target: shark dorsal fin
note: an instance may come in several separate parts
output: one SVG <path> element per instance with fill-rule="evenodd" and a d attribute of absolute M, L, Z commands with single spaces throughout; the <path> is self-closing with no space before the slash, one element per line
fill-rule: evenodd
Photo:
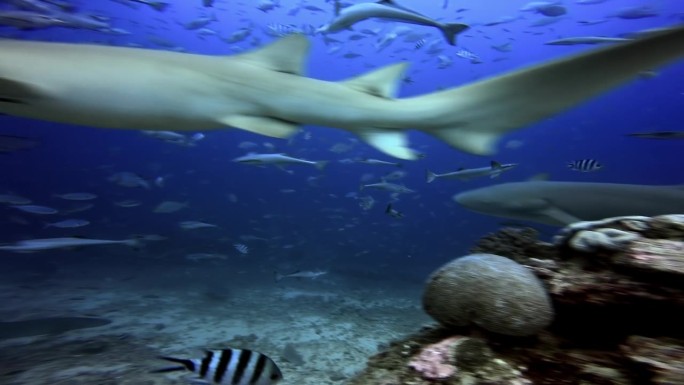
<path fill-rule="evenodd" d="M 399 84 L 402 77 L 408 64 L 406 63 L 397 63 L 392 65 L 386 66 L 342 82 L 345 85 L 356 90 L 380 97 L 387 98 L 394 98 L 397 93 Z"/>
<path fill-rule="evenodd" d="M 297 34 L 293 34 L 280 39 L 266 46 L 254 51 L 236 56 L 230 56 L 229 59 L 236 59 L 249 62 L 259 66 L 267 68 L 274 71 L 298 75 L 303 75 L 304 69 L 304 61 L 310 48 L 310 41 L 303 35 Z"/>
<path fill-rule="evenodd" d="M 499 162 L 495 161 L 491 161 L 491 169 L 495 170 L 496 169 L 501 169 L 502 167 L 502 166 Z"/>

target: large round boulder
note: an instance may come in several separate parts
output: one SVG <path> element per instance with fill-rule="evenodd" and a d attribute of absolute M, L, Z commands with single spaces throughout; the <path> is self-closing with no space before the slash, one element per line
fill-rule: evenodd
<path fill-rule="evenodd" d="M 461 327 L 473 323 L 487 330 L 500 334 L 516 336 L 526 336 L 536 334 L 553 320 L 553 310 L 549 296 L 538 278 L 529 270 L 511 259 L 491 254 L 472 254 L 452 261 L 435 271 L 429 279 L 424 292 L 423 301 L 424 310 L 445 327 Z"/>

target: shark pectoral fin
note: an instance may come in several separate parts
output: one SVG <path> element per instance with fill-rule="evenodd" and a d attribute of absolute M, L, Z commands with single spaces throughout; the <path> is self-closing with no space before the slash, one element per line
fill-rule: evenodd
<path fill-rule="evenodd" d="M 561 225 L 568 225 L 576 222 L 580 222 L 582 220 L 576 217 L 561 209 L 557 207 L 553 206 L 548 206 L 540 213 L 548 218 L 552 222 L 556 222 Z"/>
<path fill-rule="evenodd" d="M 29 104 L 30 100 L 45 98 L 45 93 L 36 86 L 35 85 L 14 80 L 0 77 L 0 103 Z"/>
<path fill-rule="evenodd" d="M 291 136 L 299 130 L 298 126 L 289 122 L 277 119 L 265 117 L 240 115 L 233 115 L 219 120 L 219 123 L 232 127 L 272 137 L 283 138 Z"/>
<path fill-rule="evenodd" d="M 477 155 L 489 155 L 496 152 L 496 144 L 499 139 L 500 135 L 494 132 L 472 130 L 468 130 L 460 128 L 441 128 L 425 131 L 428 133 L 446 142 L 450 145 L 458 149 Z"/>
<path fill-rule="evenodd" d="M 342 82 L 340 83 L 361 92 L 368 93 L 375 96 L 386 98 L 392 98 L 396 97 L 399 85 L 407 67 L 409 63 L 396 63 L 367 73 Z"/>
<path fill-rule="evenodd" d="M 310 43 L 304 35 L 294 34 L 280 39 L 258 50 L 236 56 L 229 56 L 228 60 L 240 60 L 249 62 L 254 64 L 274 71 L 298 75 L 302 75 L 304 71 L 304 61 L 310 48 Z"/>
<path fill-rule="evenodd" d="M 387 154 L 394 157 L 406 160 L 414 160 L 418 158 L 417 154 L 408 147 L 408 139 L 405 132 L 384 130 L 381 129 L 371 128 L 364 131 L 358 132 L 359 136 L 370 145 Z"/>

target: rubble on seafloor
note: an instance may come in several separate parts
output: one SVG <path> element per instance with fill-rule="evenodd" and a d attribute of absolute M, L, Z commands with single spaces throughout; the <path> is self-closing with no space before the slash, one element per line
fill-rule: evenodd
<path fill-rule="evenodd" d="M 654 217 L 623 217 L 573 224 L 561 230 L 552 243 L 538 241 L 536 230 L 528 228 L 504 228 L 481 239 L 473 249 L 472 253 L 487 253 L 507 257 L 530 269 L 541 281 L 552 301 L 555 317 L 550 326 L 532 337 L 514 337 L 495 334 L 474 326 L 457 328 L 430 326 L 400 341 L 395 341 L 369 360 L 366 370 L 350 381 L 347 385 L 523 385 L 684 385 L 684 215 L 665 215 Z"/>

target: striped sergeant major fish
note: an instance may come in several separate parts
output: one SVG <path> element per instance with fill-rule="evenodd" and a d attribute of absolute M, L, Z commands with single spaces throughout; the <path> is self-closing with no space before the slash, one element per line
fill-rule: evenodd
<path fill-rule="evenodd" d="M 604 166 L 594 159 L 582 159 L 568 162 L 567 167 L 574 171 L 585 172 L 590 172 L 599 170 Z"/>
<path fill-rule="evenodd" d="M 282 373 L 274 361 L 264 354 L 250 350 L 228 348 L 220 350 L 208 350 L 203 358 L 191 359 L 183 359 L 163 356 L 158 358 L 183 365 L 156 370 L 152 373 L 162 373 L 187 370 L 199 375 L 200 379 L 208 384 L 227 385 L 273 385 L 283 379 Z"/>

